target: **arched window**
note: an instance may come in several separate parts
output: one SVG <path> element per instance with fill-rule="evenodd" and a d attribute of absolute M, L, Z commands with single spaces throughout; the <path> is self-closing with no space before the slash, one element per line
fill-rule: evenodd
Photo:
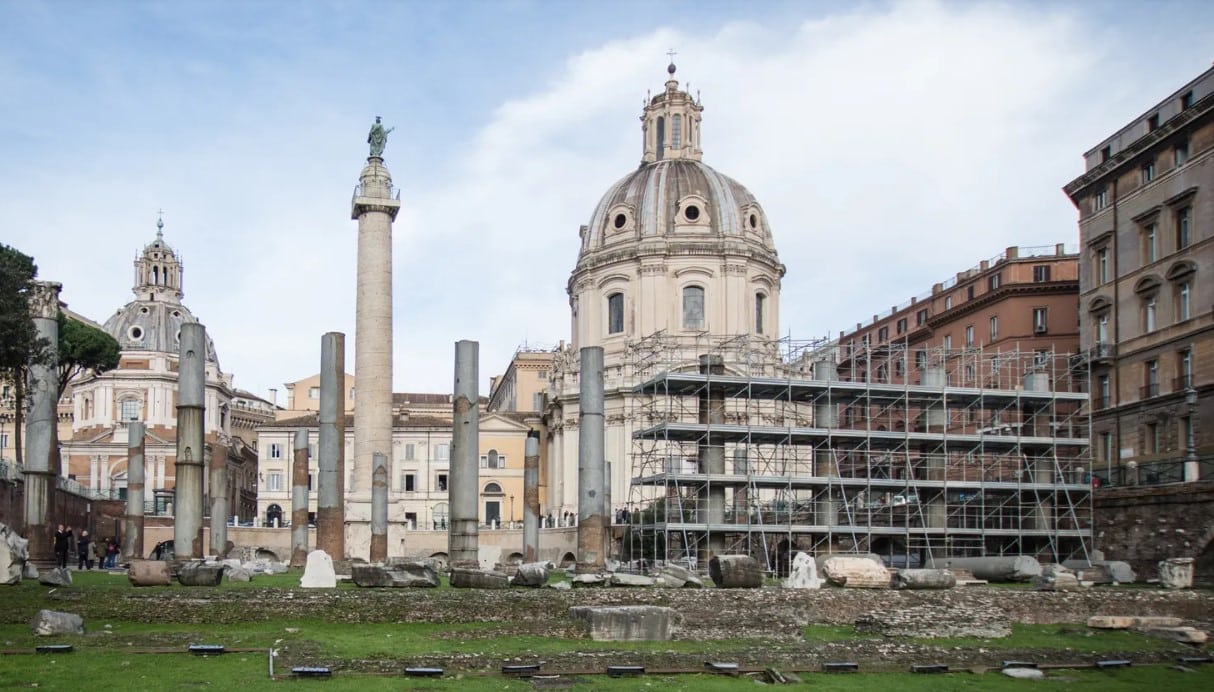
<path fill-rule="evenodd" d="M 764 319 L 765 313 L 766 295 L 762 293 L 756 293 L 755 298 L 755 306 L 754 323 L 755 333 L 759 334 L 763 334 L 765 330 Z"/>
<path fill-rule="evenodd" d="M 671 144 L 672 148 L 677 149 L 681 147 L 681 135 L 682 123 L 680 115 L 677 114 L 672 116 L 671 129 Z"/>
<path fill-rule="evenodd" d="M 449 515 L 448 503 L 437 503 L 432 509 L 432 525 L 434 529 L 446 529 Z"/>
<path fill-rule="evenodd" d="M 497 482 L 490 482 L 485 484 L 483 491 L 483 494 L 488 495 L 498 495 L 503 494 L 502 487 Z"/>
<path fill-rule="evenodd" d="M 136 422 L 140 420 L 141 408 L 139 399 L 130 398 L 120 401 L 120 419 L 124 422 Z"/>
<path fill-rule="evenodd" d="M 683 311 L 683 328 L 690 330 L 705 330 L 705 300 L 705 293 L 703 288 L 698 286 L 688 286 L 683 289 L 682 307 Z"/>
<path fill-rule="evenodd" d="M 656 144 L 656 158 L 660 160 L 664 157 L 665 137 L 665 118 L 660 116 L 657 119 Z"/>
<path fill-rule="evenodd" d="M 157 266 L 153 266 L 152 279 L 152 284 L 155 285 L 159 283 L 159 270 Z"/>
<path fill-rule="evenodd" d="M 615 334 L 623 332 L 624 318 L 624 297 L 622 293 L 617 292 L 609 295 L 607 299 L 608 315 L 608 334 Z"/>

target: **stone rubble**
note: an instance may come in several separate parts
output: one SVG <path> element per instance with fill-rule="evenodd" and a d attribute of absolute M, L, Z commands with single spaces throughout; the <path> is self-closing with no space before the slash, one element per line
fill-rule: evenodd
<path fill-rule="evenodd" d="M 325 551 L 317 549 L 312 551 L 308 554 L 303 575 L 300 584 L 301 588 L 336 588 L 337 580 L 332 558 Z"/>
<path fill-rule="evenodd" d="M 712 557 L 709 563 L 709 575 L 717 588 L 761 588 L 763 581 L 763 571 L 757 560 L 748 555 L 719 555 Z"/>
<path fill-rule="evenodd" d="M 143 560 L 137 559 L 131 561 L 127 571 L 128 580 L 134 587 L 153 586 L 169 586 L 172 582 L 172 575 L 167 562 L 158 560 Z"/>
<path fill-rule="evenodd" d="M 804 552 L 797 552 L 793 559 L 789 577 L 782 582 L 783 588 L 796 589 L 820 589 L 825 581 L 818 574 L 815 559 Z"/>
<path fill-rule="evenodd" d="M 20 583 L 23 577 L 23 568 L 28 559 L 28 540 L 23 538 L 12 528 L 0 522 L 0 585 L 14 585 Z"/>
<path fill-rule="evenodd" d="M 65 634 L 84 635 L 83 618 L 77 614 L 46 610 L 39 610 L 31 622 L 31 629 L 34 636 L 49 636 Z"/>
<path fill-rule="evenodd" d="M 41 573 L 38 577 L 38 582 L 44 585 L 60 587 L 61 586 L 72 586 L 72 578 L 70 570 L 65 567 L 51 569 Z"/>
<path fill-rule="evenodd" d="M 1193 585 L 1193 558 L 1169 558 L 1158 563 L 1158 575 L 1161 586 L 1170 589 L 1190 589 Z"/>
<path fill-rule="evenodd" d="M 823 571 L 828 582 L 834 585 L 850 588 L 883 589 L 889 589 L 891 582 L 891 576 L 888 569 L 881 564 L 865 557 L 833 556 L 826 559 L 823 565 Z"/>
<path fill-rule="evenodd" d="M 995 605 L 971 604 L 966 606 L 934 603 L 865 613 L 856 618 L 854 625 L 857 631 L 891 636 L 925 638 L 960 637 L 1001 638 L 1011 635 L 1011 621 L 1006 613 Z"/>

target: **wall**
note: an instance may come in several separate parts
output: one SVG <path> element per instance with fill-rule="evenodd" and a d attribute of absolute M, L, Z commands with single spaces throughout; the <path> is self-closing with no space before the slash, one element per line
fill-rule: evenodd
<path fill-rule="evenodd" d="M 1096 492 L 1094 500 L 1094 526 L 1096 547 L 1104 552 L 1107 559 L 1123 560 L 1132 564 L 1140 579 L 1156 577 L 1157 561 L 1172 557 L 1196 557 L 1195 581 L 1204 585 L 1214 584 L 1214 480 L 1178 485 L 1103 489 Z"/>

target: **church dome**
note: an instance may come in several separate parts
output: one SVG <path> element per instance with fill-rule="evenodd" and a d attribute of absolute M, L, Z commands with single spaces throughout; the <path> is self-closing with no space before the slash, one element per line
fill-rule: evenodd
<path fill-rule="evenodd" d="M 180 329 L 182 324 L 199 322 L 183 304 L 183 267 L 180 257 L 163 239 L 163 219 L 157 221 L 157 237 L 145 246 L 135 261 L 135 284 L 132 289 L 136 297 L 108 319 L 103 326 L 106 332 L 117 340 L 122 351 L 148 351 L 177 354 L 179 350 Z M 220 368 L 213 343 L 208 335 L 206 361 Z"/>

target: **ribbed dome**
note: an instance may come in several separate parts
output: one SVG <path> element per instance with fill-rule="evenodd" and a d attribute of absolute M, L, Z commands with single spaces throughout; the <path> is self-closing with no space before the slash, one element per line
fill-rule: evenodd
<path fill-rule="evenodd" d="M 177 354 L 179 350 L 180 329 L 182 324 L 199 322 L 184 305 L 152 301 L 137 300 L 127 304 L 105 322 L 103 329 L 117 340 L 122 351 L 151 351 Z M 206 361 L 220 368 L 213 341 L 208 333 Z"/>
<path fill-rule="evenodd" d="M 613 185 L 596 206 L 582 243 L 582 255 L 627 238 L 642 240 L 653 237 L 688 238 L 707 236 L 749 241 L 757 244 L 773 256 L 776 252 L 765 216 L 755 197 L 741 184 L 700 161 L 691 159 L 668 159 L 645 164 Z"/>

